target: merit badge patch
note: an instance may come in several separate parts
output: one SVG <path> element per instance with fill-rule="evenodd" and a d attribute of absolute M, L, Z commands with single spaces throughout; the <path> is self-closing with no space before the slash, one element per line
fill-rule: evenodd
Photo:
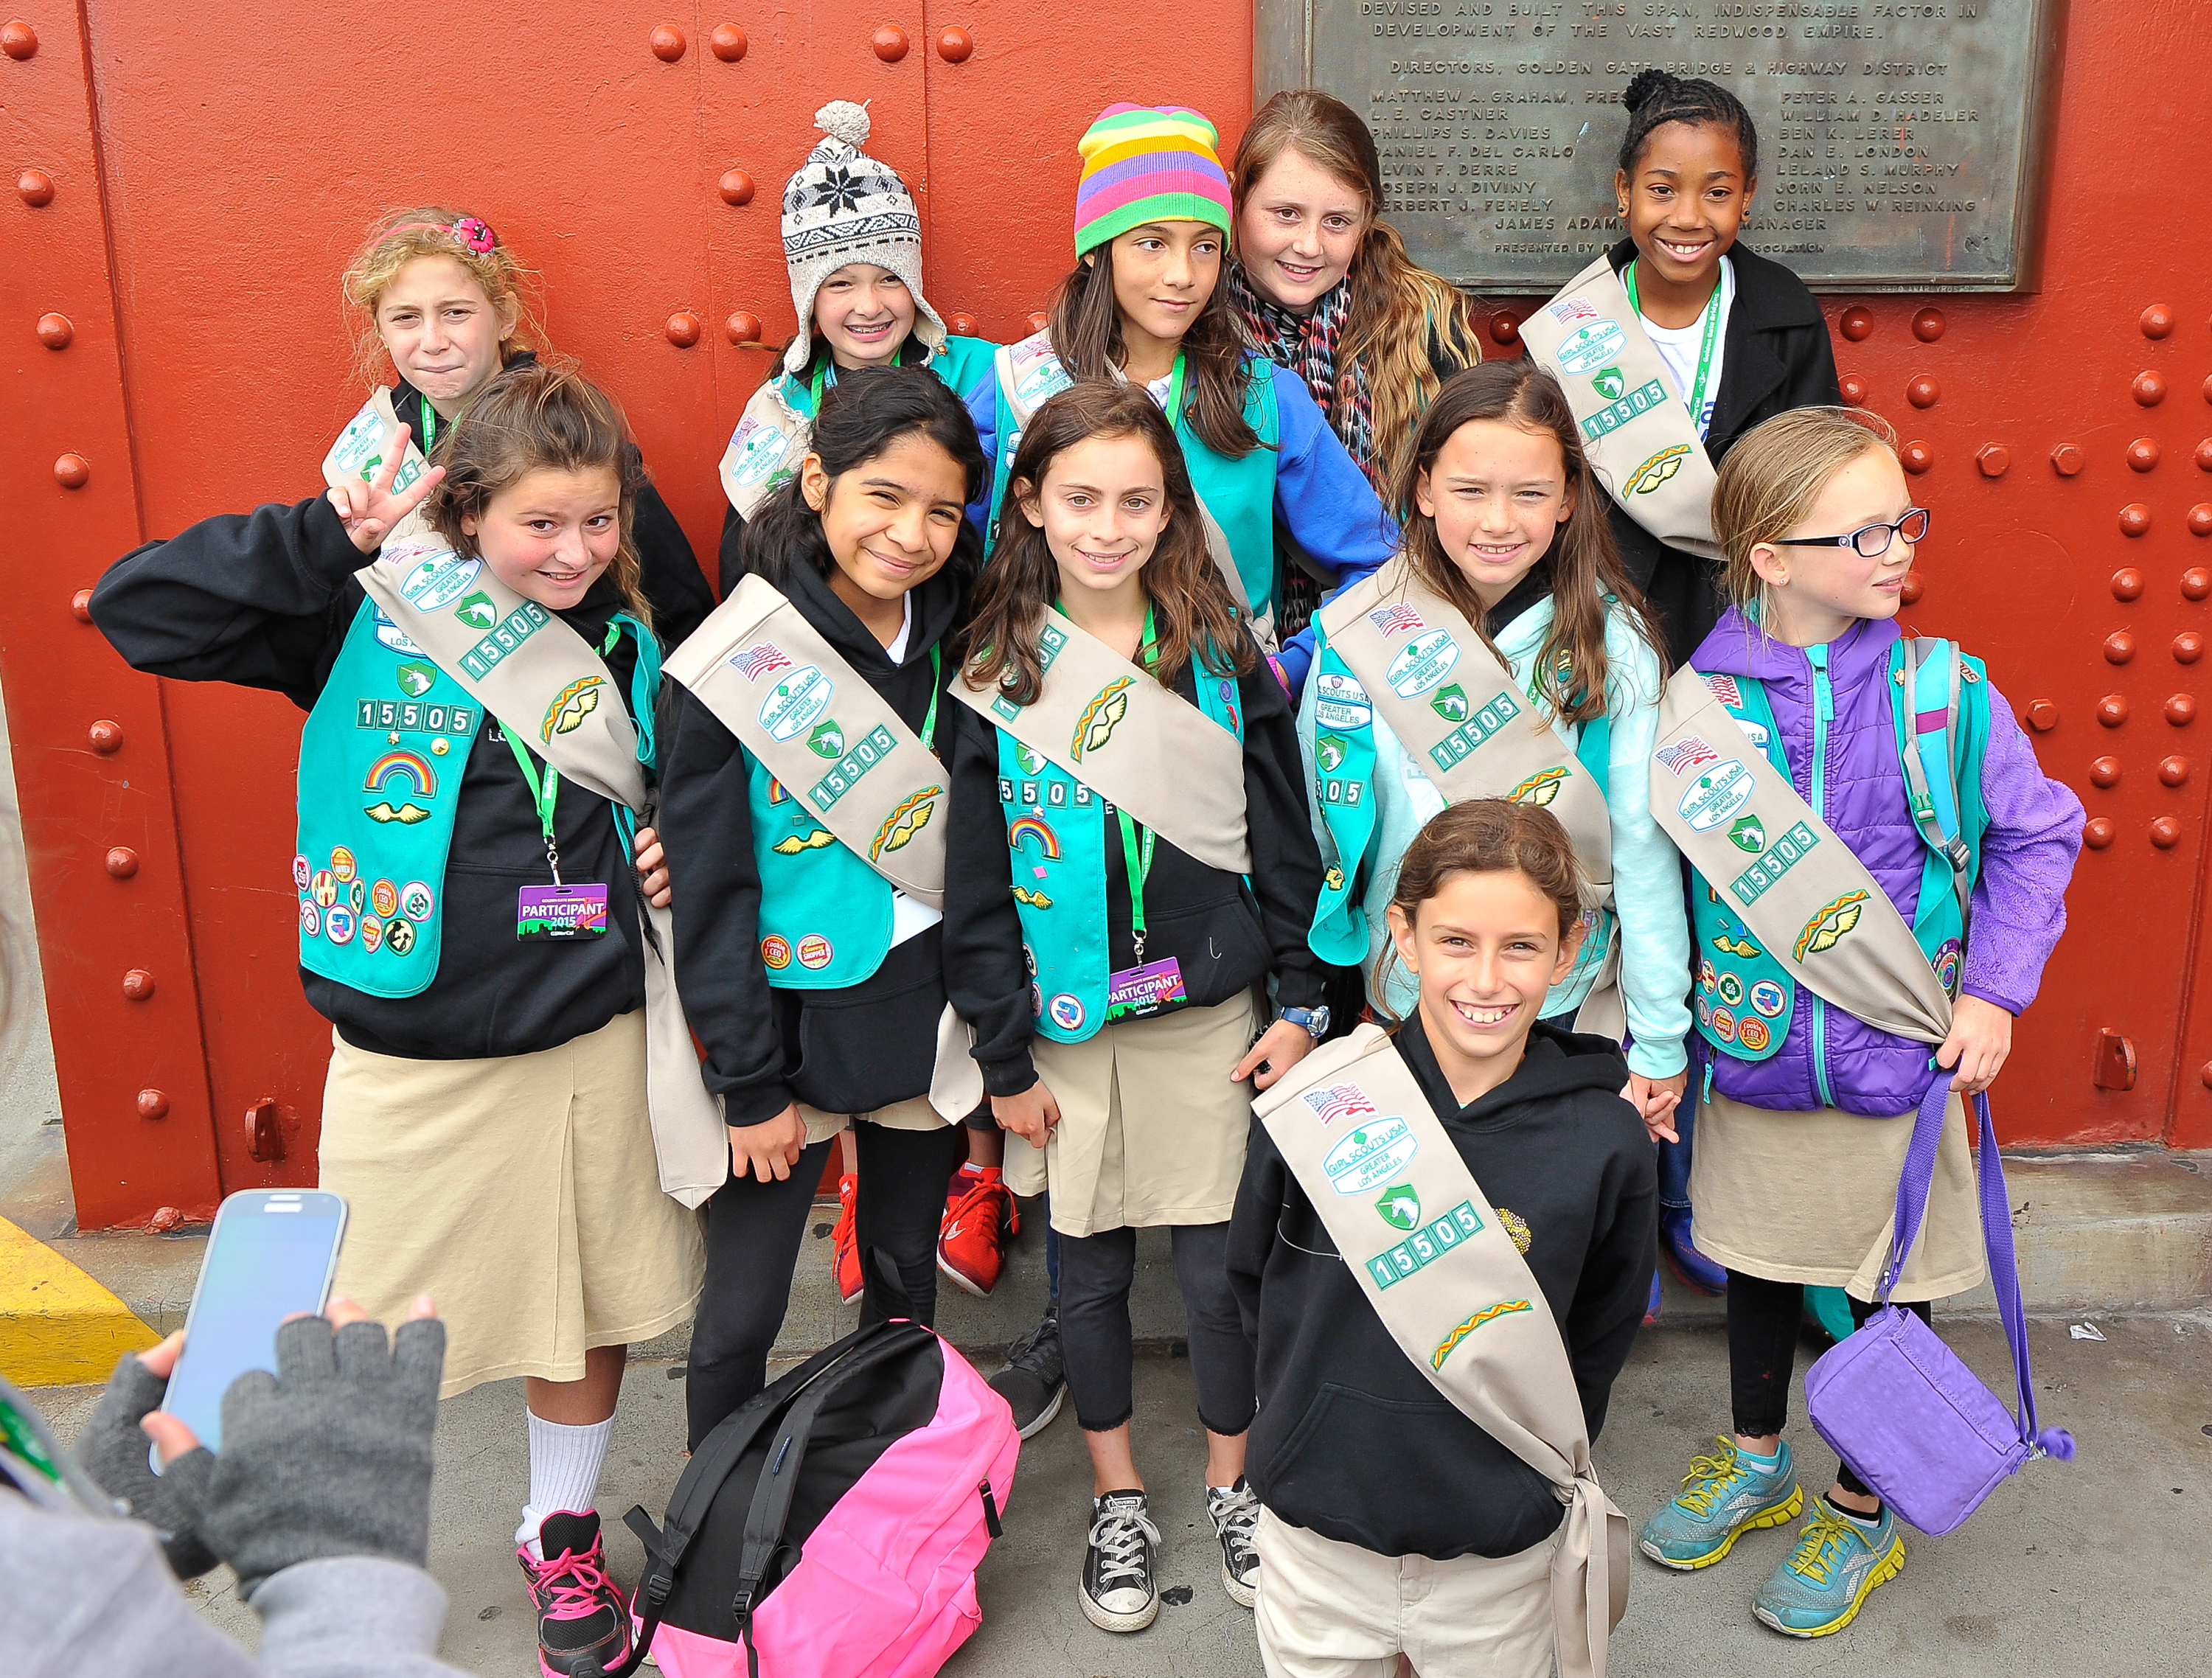
<path fill-rule="evenodd" d="M 1741 976 L 1734 972 L 1722 972 L 1718 977 L 1717 990 L 1720 1000 L 1732 1007 L 1740 1006 L 1745 999 L 1745 985 Z"/>
<path fill-rule="evenodd" d="M 337 883 L 335 876 L 331 870 L 317 870 L 312 876 L 308 889 L 314 903 L 325 909 L 337 900 Z"/>
<path fill-rule="evenodd" d="M 1448 631 L 1439 629 L 1418 635 L 1401 649 L 1389 666 L 1385 676 L 1395 693 L 1409 700 L 1437 687 L 1459 660 L 1460 649 Z"/>
<path fill-rule="evenodd" d="M 320 911 L 313 902 L 302 902 L 299 906 L 299 921 L 302 934 L 311 938 L 319 935 L 320 925 Z"/>
<path fill-rule="evenodd" d="M 760 950 L 764 966 L 772 970 L 781 970 L 788 967 L 793 957 L 789 941 L 779 935 L 771 934 L 760 940 Z"/>
<path fill-rule="evenodd" d="M 1956 939 L 1946 939 L 1940 945 L 1931 961 L 1931 966 L 1947 992 L 1955 989 L 1960 964 L 1960 946 Z"/>
<path fill-rule="evenodd" d="M 1566 766 L 1559 765 L 1541 770 L 1524 779 L 1506 794 L 1507 801 L 1540 806 L 1548 806 L 1555 800 L 1567 775 Z"/>
<path fill-rule="evenodd" d="M 564 734 L 573 732 L 599 704 L 605 678 L 595 674 L 580 678 L 563 688 L 549 708 L 541 725 L 541 739 L 549 745 L 556 733 Z"/>
<path fill-rule="evenodd" d="M 1362 1088 L 1354 1082 L 1332 1085 L 1304 1092 L 1302 1098 L 1325 1127 L 1340 1119 L 1376 1115 L 1378 1110 Z"/>
<path fill-rule="evenodd" d="M 1690 736 L 1676 745 L 1661 749 L 1654 754 L 1657 761 L 1678 777 L 1694 769 L 1718 761 L 1718 753 L 1698 736 Z"/>
<path fill-rule="evenodd" d="M 1530 1311 L 1533 1308 L 1528 1299 L 1499 1302 L 1474 1313 L 1453 1329 L 1437 1347 L 1431 1359 L 1432 1369 L 1440 1372 L 1450 1354 L 1467 1337 L 1488 1322 L 1507 1315 Z"/>
<path fill-rule="evenodd" d="M 1588 374 L 1616 360 L 1627 342 L 1621 326 L 1608 319 L 1598 319 L 1579 327 L 1562 340 L 1556 352 L 1560 369 L 1570 374 Z"/>
<path fill-rule="evenodd" d="M 1754 982 L 1748 990 L 1748 1001 L 1758 1014 L 1770 1019 L 1778 1017 L 1785 1006 L 1786 996 L 1781 985 L 1776 982 L 1763 980 Z"/>
<path fill-rule="evenodd" d="M 351 941 L 357 928 L 353 912 L 346 905 L 334 904 L 328 909 L 325 915 L 325 935 L 333 945 L 343 945 Z"/>
<path fill-rule="evenodd" d="M 349 883 L 354 879 L 356 872 L 356 860 L 354 853 L 348 847 L 337 846 L 333 848 L 330 854 L 331 871 L 339 883 Z"/>
<path fill-rule="evenodd" d="M 1346 1195 L 1367 1194 L 1402 1174 L 1418 1151 L 1418 1141 L 1402 1116 L 1380 1117 L 1363 1125 L 1339 1140 L 1324 1157 L 1323 1168 L 1336 1194 Z"/>
<path fill-rule="evenodd" d="M 346 900 L 356 917 L 365 911 L 367 898 L 367 882 L 357 877 L 346 885 L 345 893 Z"/>
<path fill-rule="evenodd" d="M 1655 453 L 1638 466 L 1622 492 L 1624 495 L 1653 493 L 1674 477 L 1692 451 L 1691 444 L 1676 444 Z"/>
<path fill-rule="evenodd" d="M 385 928 L 383 922 L 375 915 L 363 915 L 360 921 L 360 935 L 364 950 L 371 953 L 379 949 L 384 940 Z"/>
<path fill-rule="evenodd" d="M 414 925 L 404 920 L 389 921 L 385 927 L 385 950 L 394 956 L 404 956 L 415 947 L 418 934 Z"/>
<path fill-rule="evenodd" d="M 1053 1023 L 1064 1031 L 1072 1031 L 1080 1030 L 1088 1016 L 1081 1001 L 1071 994 L 1064 993 L 1054 994 L 1048 1005 L 1048 1012 Z"/>
<path fill-rule="evenodd" d="M 1710 1025 L 1714 1036 L 1723 1042 L 1734 1042 L 1735 1035 L 1735 1019 L 1731 1011 L 1724 1007 L 1713 1009 L 1710 1021 Z"/>
<path fill-rule="evenodd" d="M 1699 775 L 1683 793 L 1678 803 L 1678 813 L 1693 831 L 1705 832 L 1734 817 L 1750 799 L 1754 787 L 1752 776 L 1741 761 L 1731 759 L 1722 762 Z"/>
<path fill-rule="evenodd" d="M 936 799 L 943 792 L 943 787 L 933 785 L 912 794 L 902 801 L 886 818 L 870 845 L 869 854 L 871 860 L 879 859 L 884 854 L 903 848 L 933 818 Z"/>
<path fill-rule="evenodd" d="M 397 914 L 399 903 L 398 887 L 391 879 L 380 878 L 372 885 L 370 896 L 371 905 L 377 915 L 388 920 Z"/>
<path fill-rule="evenodd" d="M 1858 924 L 1869 895 L 1863 891 L 1846 893 L 1823 907 L 1802 927 L 1795 945 L 1795 958 L 1802 962 L 1808 953 L 1819 953 L 1832 948 Z"/>
<path fill-rule="evenodd" d="M 304 855 L 295 854 L 292 863 L 291 875 L 296 889 L 304 891 L 308 888 L 311 878 L 311 870 L 307 860 Z"/>
<path fill-rule="evenodd" d="M 399 911 L 404 917 L 413 921 L 425 921 L 431 916 L 434 904 L 434 897 L 431 890 L 423 881 L 413 880 L 401 887 L 398 896 Z"/>
<path fill-rule="evenodd" d="M 1071 741 L 1070 756 L 1079 763 L 1086 752 L 1102 749 L 1127 714 L 1128 703 L 1127 691 L 1133 685 L 1132 678 L 1116 678 L 1089 702 L 1079 719 Z"/>
<path fill-rule="evenodd" d="M 801 965 L 811 970 L 817 970 L 827 966 L 833 958 L 834 947 L 830 940 L 821 934 L 810 934 L 801 937 L 796 947 L 796 957 Z"/>
<path fill-rule="evenodd" d="M 1757 1054 L 1765 1050 L 1771 1041 L 1771 1031 L 1765 1022 L 1754 1015 L 1744 1015 L 1736 1021 L 1736 1040 L 1740 1047 L 1750 1053 Z"/>
<path fill-rule="evenodd" d="M 1411 1231 L 1418 1226 L 1420 1219 L 1420 1205 L 1417 1193 L 1411 1184 L 1400 1183 L 1385 1189 L 1376 1203 L 1376 1209 L 1386 1224 L 1401 1231 Z"/>
<path fill-rule="evenodd" d="M 820 719 L 834 691 L 834 684 L 814 666 L 799 666 L 769 692 L 758 712 L 759 724 L 779 743 L 788 742 Z"/>

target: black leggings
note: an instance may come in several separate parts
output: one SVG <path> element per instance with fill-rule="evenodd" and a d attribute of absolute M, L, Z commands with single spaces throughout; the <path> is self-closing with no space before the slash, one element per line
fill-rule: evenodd
<path fill-rule="evenodd" d="M 764 1389 L 768 1358 L 786 1315 L 793 1276 L 817 1189 L 835 1139 L 806 1146 L 787 1180 L 763 1183 L 754 1176 L 728 1179 L 707 1204 L 707 1262 L 703 1288 L 692 1329 L 686 1391 L 690 1449 L 696 1449 L 713 1427 Z M 936 1251 L 949 1178 L 966 1155 L 966 1132 L 957 1124 L 921 1131 L 894 1129 L 862 1120 L 854 1122 L 860 1168 L 854 1223 L 866 1284 L 860 1317 L 863 1327 L 911 1313 L 922 1323 L 933 1324 L 937 1280 Z M 878 1270 L 876 1252 L 892 1259 L 904 1288 L 903 1300 L 895 1294 Z"/>
<path fill-rule="evenodd" d="M 1790 1386 L 1803 1303 L 1803 1285 L 1768 1280 L 1731 1269 L 1728 1273 L 1727 1310 L 1734 1431 L 1750 1438 L 1779 1434 L 1786 1423 Z M 1847 1463 L 1841 1463 L 1838 1480 L 1845 1491 L 1859 1496 L 1875 1496 Z M 1855 1323 L 1863 1326 L 1877 1307 L 1846 1295 Z M 1898 1302 L 1926 1322 L 1930 1320 L 1929 1306 L 1923 1301 Z"/>
<path fill-rule="evenodd" d="M 1083 1237 L 1061 1236 L 1059 1319 L 1066 1377 L 1082 1428 L 1091 1432 L 1110 1431 L 1130 1420 L 1133 1412 L 1133 1334 L 1127 1302 L 1133 1274 L 1137 1231 L 1126 1226 Z M 1256 1411 L 1254 1348 L 1245 1335 L 1226 1269 L 1228 1222 L 1171 1227 L 1172 1262 L 1186 1308 L 1189 1351 L 1200 1421 L 1211 1432 L 1230 1437 L 1245 1433 Z"/>

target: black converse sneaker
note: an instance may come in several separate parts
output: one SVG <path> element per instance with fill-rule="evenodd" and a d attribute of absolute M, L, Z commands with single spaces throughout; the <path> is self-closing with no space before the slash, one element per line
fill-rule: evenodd
<path fill-rule="evenodd" d="M 1148 1627 L 1157 1616 L 1160 1598 L 1154 1574 L 1154 1561 L 1160 1535 L 1149 1518 L 1146 1494 L 1141 1491 L 1113 1491 L 1094 1500 L 1094 1521 L 1089 1531 L 1084 1572 L 1079 1596 L 1083 1613 L 1095 1625 L 1109 1632 L 1130 1632 Z"/>
<path fill-rule="evenodd" d="M 1255 1606 L 1261 1562 L 1255 1542 L 1261 1505 L 1242 1474 L 1228 1490 L 1206 1487 L 1206 1507 L 1223 1553 L 1222 1577 L 1226 1593 L 1237 1602 L 1248 1608 Z"/>
<path fill-rule="evenodd" d="M 1009 1346 L 1006 1366 L 989 1378 L 989 1386 L 1009 1403 L 1019 1437 L 1026 1440 L 1048 1425 L 1060 1412 L 1066 1389 L 1055 1305 L 1050 1306 L 1037 1328 Z"/>

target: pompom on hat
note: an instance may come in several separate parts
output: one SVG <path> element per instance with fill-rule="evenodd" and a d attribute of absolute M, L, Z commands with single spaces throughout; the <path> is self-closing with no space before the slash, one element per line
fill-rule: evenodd
<path fill-rule="evenodd" d="M 812 307 L 820 286 L 831 273 L 849 263 L 866 263 L 887 270 L 905 281 L 918 313 L 913 333 L 933 354 L 943 350 L 947 328 L 924 295 L 921 281 L 921 228 L 915 201 L 896 172 L 858 149 L 869 135 L 872 123 L 864 106 L 835 100 L 816 112 L 815 123 L 825 134 L 787 184 L 783 198 L 781 228 L 799 331 L 785 353 L 782 364 L 793 376 L 804 374 L 813 355 Z"/>
<path fill-rule="evenodd" d="M 1078 143 L 1083 163 L 1074 217 L 1075 249 L 1079 257 L 1148 222 L 1185 220 L 1209 223 L 1228 234 L 1231 223 L 1232 197 L 1228 178 L 1217 154 L 1218 131 L 1202 114 L 1185 107 L 1147 107 L 1121 102 L 1103 111 Z"/>

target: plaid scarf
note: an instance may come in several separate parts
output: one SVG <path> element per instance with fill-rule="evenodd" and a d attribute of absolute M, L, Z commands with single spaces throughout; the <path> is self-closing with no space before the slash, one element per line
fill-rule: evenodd
<path fill-rule="evenodd" d="M 1302 316 L 1262 296 L 1249 282 L 1241 264 L 1232 264 L 1229 277 L 1231 300 L 1255 349 L 1267 359 L 1300 375 L 1343 445 L 1380 494 L 1387 491 L 1375 445 L 1370 392 L 1365 368 L 1357 364 L 1339 373 L 1335 356 L 1348 311 L 1349 281 L 1341 281 L 1324 295 L 1310 314 Z"/>

